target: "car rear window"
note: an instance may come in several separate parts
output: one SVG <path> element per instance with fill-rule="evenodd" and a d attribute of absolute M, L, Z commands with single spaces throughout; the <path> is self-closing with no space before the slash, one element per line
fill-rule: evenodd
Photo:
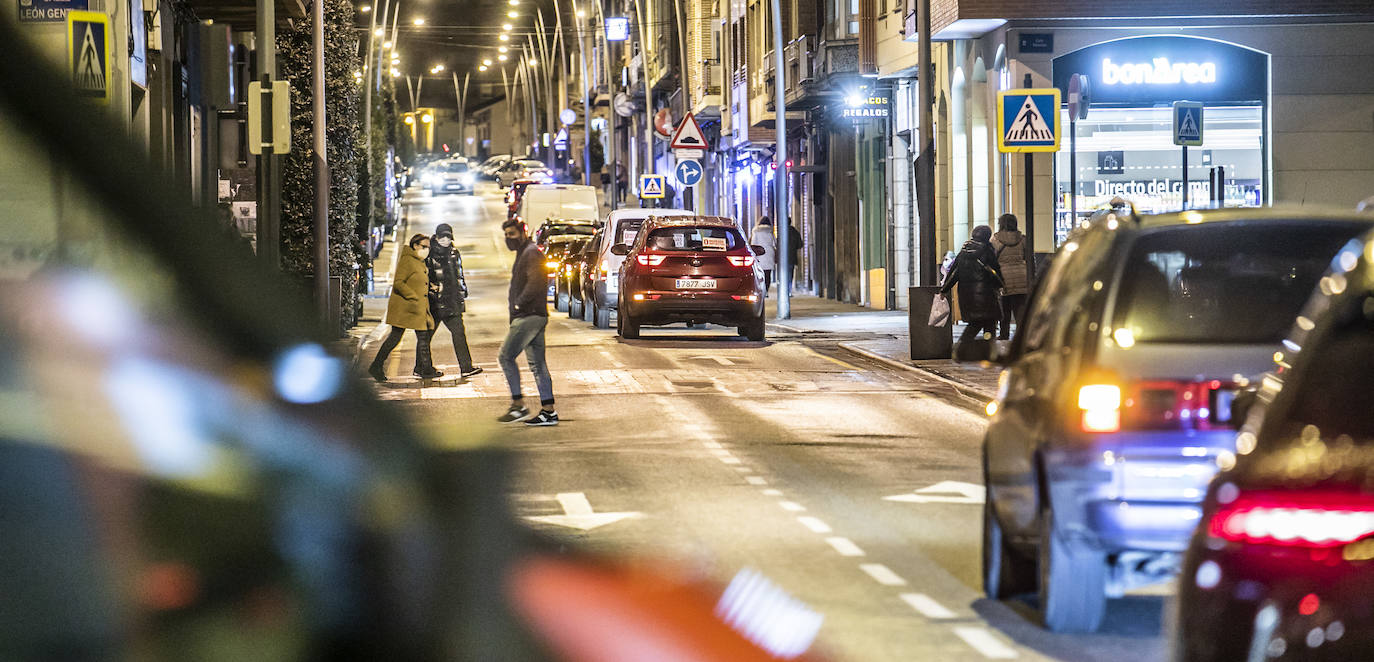
<path fill-rule="evenodd" d="M 713 251 L 725 251 L 743 248 L 746 244 L 736 229 L 725 227 L 687 227 L 658 228 L 652 231 L 646 239 L 646 246 L 651 250 L 662 252 Z"/>
<path fill-rule="evenodd" d="M 616 235 L 614 243 L 623 243 L 628 244 L 633 242 L 643 225 L 645 219 L 632 219 L 620 219 L 616 229 Z"/>
<path fill-rule="evenodd" d="M 1296 220 L 1292 222 L 1232 223 L 1179 227 L 1153 232 L 1139 238 L 1130 249 L 1115 308 L 1115 327 L 1128 329 L 1135 342 L 1246 344 L 1280 343 L 1338 249 L 1368 226 L 1360 223 Z"/>

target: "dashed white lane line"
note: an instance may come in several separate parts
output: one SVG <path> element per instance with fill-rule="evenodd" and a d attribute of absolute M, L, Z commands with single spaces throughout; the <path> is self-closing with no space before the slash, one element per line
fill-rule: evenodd
<path fill-rule="evenodd" d="M 762 490 L 762 494 L 766 496 L 780 496 L 783 494 L 780 490 L 773 488 Z"/>
<path fill-rule="evenodd" d="M 843 537 L 827 537 L 825 541 L 834 548 L 837 552 L 843 556 L 850 557 L 865 556 L 864 551 L 853 542 L 847 538 Z"/>
<path fill-rule="evenodd" d="M 960 626 L 954 628 L 954 633 L 986 658 L 993 659 L 1014 659 L 1018 657 L 1017 652 L 998 639 L 990 632 L 986 628 L 974 626 Z"/>
<path fill-rule="evenodd" d="M 785 510 L 792 512 L 802 512 L 806 510 L 806 508 L 800 504 L 790 501 L 779 501 L 779 506 Z"/>
<path fill-rule="evenodd" d="M 796 519 L 813 532 L 819 534 L 832 533 L 831 527 L 821 520 L 815 517 L 809 516 L 800 516 Z"/>
<path fill-rule="evenodd" d="M 762 477 L 758 476 L 746 476 L 745 481 L 751 485 L 761 486 L 767 484 L 766 480 Z"/>
<path fill-rule="evenodd" d="M 942 620 L 955 618 L 956 614 L 937 602 L 928 595 L 919 593 L 901 593 L 900 598 L 920 614 L 932 620 Z"/>
<path fill-rule="evenodd" d="M 883 564 L 869 563 L 869 564 L 860 564 L 859 568 L 880 584 L 887 586 L 904 586 L 908 583 L 905 580 Z"/>

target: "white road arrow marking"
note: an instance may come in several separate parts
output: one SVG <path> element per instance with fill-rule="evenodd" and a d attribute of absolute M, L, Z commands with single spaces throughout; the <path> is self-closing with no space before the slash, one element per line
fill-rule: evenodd
<path fill-rule="evenodd" d="M 723 366 L 728 366 L 735 365 L 734 362 L 727 358 L 713 355 L 708 356 L 703 355 L 701 356 L 692 356 L 687 360 L 699 360 L 703 361 L 712 360 Z"/>
<path fill-rule="evenodd" d="M 627 512 L 595 513 L 584 493 L 574 492 L 572 493 L 559 493 L 555 497 L 564 510 L 565 515 L 527 516 L 528 520 L 587 531 L 625 519 L 642 516 L 640 512 Z"/>
<path fill-rule="evenodd" d="M 943 481 L 934 485 L 916 490 L 912 493 L 884 497 L 885 500 L 913 503 L 984 504 L 986 497 L 986 492 L 983 486 L 970 483 L 955 481 Z"/>

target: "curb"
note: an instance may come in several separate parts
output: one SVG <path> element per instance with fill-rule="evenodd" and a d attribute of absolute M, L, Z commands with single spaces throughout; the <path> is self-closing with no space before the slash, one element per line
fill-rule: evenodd
<path fill-rule="evenodd" d="M 884 364 L 899 369 L 920 373 L 924 376 L 948 385 L 963 395 L 986 402 L 995 399 L 995 393 L 988 392 L 950 378 L 928 369 L 884 356 L 850 342 L 839 342 L 838 347 L 849 352 Z"/>

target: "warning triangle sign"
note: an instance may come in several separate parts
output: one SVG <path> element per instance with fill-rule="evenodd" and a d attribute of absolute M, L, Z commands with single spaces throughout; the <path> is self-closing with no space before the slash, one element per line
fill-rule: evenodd
<path fill-rule="evenodd" d="M 1053 132 L 1033 101 L 1031 96 L 1027 96 L 1015 118 L 1010 124 L 1004 137 L 1004 142 L 1008 143 L 1034 141 L 1053 141 L 1055 137 Z"/>
<path fill-rule="evenodd" d="M 693 114 L 689 112 L 678 125 L 671 137 L 670 149 L 692 149 L 705 150 L 708 146 L 705 137 Z"/>
<path fill-rule="evenodd" d="M 1178 135 L 1180 139 L 1197 139 L 1199 136 L 1199 131 L 1194 112 L 1191 109 L 1183 110 L 1182 118 L 1178 130 Z"/>

